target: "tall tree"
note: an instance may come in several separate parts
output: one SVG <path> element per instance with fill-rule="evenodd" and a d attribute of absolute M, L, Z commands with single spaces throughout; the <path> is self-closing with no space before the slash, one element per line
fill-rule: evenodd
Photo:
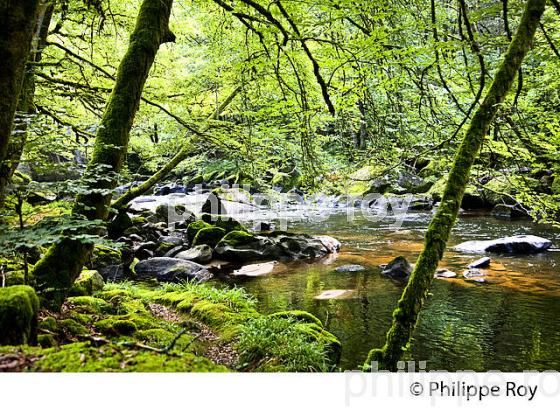
<path fill-rule="evenodd" d="M 168 27 L 173 0 L 143 0 L 129 44 L 128 49 L 119 66 L 114 87 L 108 101 L 97 132 L 93 154 L 83 179 L 89 192 L 78 196 L 73 212 L 76 215 L 82 215 L 91 220 L 106 220 L 109 214 L 109 207 L 112 196 L 110 192 L 117 184 L 116 176 L 121 170 L 126 156 L 131 128 L 141 99 L 142 91 L 160 45 L 166 42 L 174 41 L 175 37 Z M 91 244 L 82 242 L 71 237 L 63 237 L 57 244 L 53 245 L 45 255 L 36 265 L 33 272 L 37 283 L 37 289 L 44 302 L 55 308 L 62 303 L 69 289 L 81 271 L 93 248 Z M 99 179 L 100 166 L 107 177 Z"/>
<path fill-rule="evenodd" d="M 465 136 L 457 152 L 447 180 L 441 203 L 427 230 L 423 249 L 396 309 L 393 314 L 393 323 L 387 334 L 386 342 L 383 348 L 371 350 L 366 361 L 366 367 L 375 361 L 381 369 L 396 371 L 398 362 L 411 339 L 421 309 L 425 301 L 438 264 L 443 256 L 449 236 L 458 214 L 465 189 L 469 180 L 471 168 L 478 155 L 493 119 L 511 88 L 517 73 L 526 54 L 530 50 L 535 33 L 546 5 L 546 0 L 528 0 L 516 34 L 510 44 L 503 61 L 498 70 L 484 100 L 475 113 Z"/>
<path fill-rule="evenodd" d="M 28 135 L 27 130 L 27 126 L 28 122 L 24 116 L 33 115 L 36 111 L 34 104 L 35 90 L 35 69 L 34 65 L 40 61 L 42 57 L 42 50 L 45 45 L 54 8 L 52 3 L 43 2 L 38 6 L 38 11 L 34 25 L 35 27 L 33 37 L 31 43 L 31 49 L 26 67 L 18 104 L 17 111 L 22 114 L 23 118 L 18 123 L 16 115 L 16 123 L 13 128 L 18 132 L 14 132 L 10 139 L 7 149 L 4 161 L 0 163 L 0 209 L 2 208 L 5 198 L 7 186 L 11 179 L 20 161 Z"/>
<path fill-rule="evenodd" d="M 23 82 L 26 63 L 30 51 L 39 3 L 39 0 L 20 0 L 16 1 L 6 0 L 0 0 L 0 131 L 0 164 L 4 163 L 12 131 L 14 119 Z"/>

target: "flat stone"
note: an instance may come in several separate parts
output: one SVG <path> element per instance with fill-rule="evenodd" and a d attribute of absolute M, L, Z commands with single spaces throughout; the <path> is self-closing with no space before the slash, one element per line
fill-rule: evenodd
<path fill-rule="evenodd" d="M 477 269 L 468 269 L 463 272 L 463 276 L 468 279 L 476 277 L 479 277 L 484 276 L 484 273 Z"/>
<path fill-rule="evenodd" d="M 260 263 L 254 264 L 246 265 L 239 269 L 233 271 L 232 275 L 237 276 L 243 276 L 256 277 L 265 275 L 271 273 L 278 264 L 275 260 L 271 262 Z"/>
<path fill-rule="evenodd" d="M 357 272 L 362 271 L 366 269 L 364 266 L 355 264 L 351 264 L 349 265 L 343 265 L 336 268 L 335 267 L 335 271 L 340 272 Z"/>
<path fill-rule="evenodd" d="M 447 269 L 441 268 L 442 269 L 437 269 L 435 274 L 434 277 L 437 278 L 444 279 L 453 278 L 457 277 L 457 273 L 454 272 Z"/>
<path fill-rule="evenodd" d="M 491 261 L 491 258 L 489 257 L 483 257 L 473 262 L 468 265 L 468 268 L 485 268 L 489 266 Z"/>

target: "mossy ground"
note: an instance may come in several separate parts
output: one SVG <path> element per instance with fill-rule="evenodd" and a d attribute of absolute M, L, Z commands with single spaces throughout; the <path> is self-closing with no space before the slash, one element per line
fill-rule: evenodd
<path fill-rule="evenodd" d="M 107 285 L 92 296 L 69 297 L 59 314 L 46 311 L 40 313 L 38 346 L 0 347 L 0 370 L 23 371 L 88 372 L 108 371 L 113 372 L 161 372 L 286 371 L 320 371 L 331 370 L 337 360 L 333 353 L 341 345 L 336 338 L 324 330 L 319 320 L 304 312 L 297 312 L 266 316 L 259 314 L 256 309 L 256 301 L 241 289 L 219 288 L 209 284 L 199 285 L 190 284 L 170 285 L 154 288 L 125 283 Z"/>

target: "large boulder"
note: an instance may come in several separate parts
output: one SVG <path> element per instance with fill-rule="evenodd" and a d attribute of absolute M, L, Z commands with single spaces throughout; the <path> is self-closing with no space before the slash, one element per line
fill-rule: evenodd
<path fill-rule="evenodd" d="M 207 245 L 211 247 L 215 247 L 218 243 L 226 234 L 226 230 L 215 226 L 211 226 L 202 229 L 198 231 L 192 242 L 192 246 Z"/>
<path fill-rule="evenodd" d="M 199 231 L 205 228 L 213 227 L 212 226 L 212 225 L 208 223 L 201 220 L 198 220 L 188 225 L 187 230 L 187 237 L 188 241 L 192 244 L 193 241 Z"/>
<path fill-rule="evenodd" d="M 491 214 L 492 216 L 498 219 L 512 219 L 525 218 L 529 218 L 527 211 L 523 209 L 520 205 L 498 204 L 492 209 Z"/>
<path fill-rule="evenodd" d="M 485 252 L 511 254 L 526 254 L 543 252 L 549 248 L 553 244 L 550 240 L 536 236 L 530 235 L 518 235 L 516 236 L 508 237 L 492 240 L 476 240 L 464 242 L 456 246 L 455 250 L 463 252 L 474 253 L 483 253 Z"/>
<path fill-rule="evenodd" d="M 176 282 L 185 281 L 204 282 L 208 280 L 212 277 L 211 273 L 203 266 L 191 261 L 177 258 L 161 257 L 157 257 L 138 262 L 134 268 L 136 274 L 139 279 L 156 279 L 161 282 Z"/>
<path fill-rule="evenodd" d="M 220 259 L 236 261 L 245 261 L 263 259 L 275 259 L 277 256 L 274 242 L 268 238 L 254 235 L 244 231 L 232 231 L 224 236 L 216 246 L 213 253 Z"/>
<path fill-rule="evenodd" d="M 397 184 L 404 189 L 407 193 L 418 194 L 425 193 L 429 191 L 434 182 L 429 179 L 425 179 L 411 173 L 407 172 L 401 172 L 398 177 Z"/>
<path fill-rule="evenodd" d="M 0 345 L 11 345 L 32 344 L 36 343 L 37 319 L 37 315 L 39 307 L 39 300 L 32 287 L 21 285 L 3 288 L 0 288 Z"/>
<path fill-rule="evenodd" d="M 385 175 L 382 175 L 382 168 L 371 166 L 365 166 L 350 175 L 347 190 L 349 195 L 358 196 L 362 196 L 371 193 L 378 193 L 382 194 L 388 191 L 392 186 L 392 182 L 389 176 Z"/>
<path fill-rule="evenodd" d="M 264 260 L 279 259 L 284 260 L 317 258 L 332 253 L 337 252 L 340 247 L 340 243 L 333 238 L 325 236 L 314 237 L 303 234 L 294 234 L 281 231 L 277 231 L 265 236 L 256 235 L 243 231 L 233 231 L 224 236 L 214 250 L 215 256 L 222 259 L 235 261 Z"/>

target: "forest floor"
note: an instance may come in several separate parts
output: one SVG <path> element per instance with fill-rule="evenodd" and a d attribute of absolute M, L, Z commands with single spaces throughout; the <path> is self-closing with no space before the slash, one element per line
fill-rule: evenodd
<path fill-rule="evenodd" d="M 58 313 L 46 311 L 40 312 L 38 328 L 38 346 L 9 346 L 0 348 L 0 371 L 79 372 L 216 372 L 239 371 L 322 371 L 332 368 L 340 347 L 337 339 L 324 330 L 319 320 L 304 312 L 287 312 L 273 317 L 260 315 L 255 308 L 256 301 L 239 289 L 221 289 L 206 285 L 169 285 L 155 288 L 125 283 L 107 285 L 93 296 L 70 297 Z"/>

